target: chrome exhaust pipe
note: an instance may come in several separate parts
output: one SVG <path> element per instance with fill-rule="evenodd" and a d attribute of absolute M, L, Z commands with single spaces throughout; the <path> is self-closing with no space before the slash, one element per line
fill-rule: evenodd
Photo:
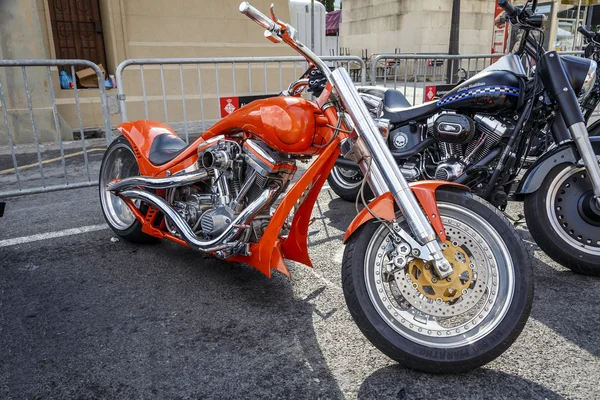
<path fill-rule="evenodd" d="M 188 185 L 208 178 L 209 174 L 206 170 L 203 169 L 184 174 L 171 176 L 162 178 L 138 176 L 126 178 L 117 182 L 113 182 L 107 186 L 107 190 L 114 192 L 119 192 L 134 187 L 143 187 L 149 189 L 164 189 Z"/>
<path fill-rule="evenodd" d="M 185 220 L 162 198 L 153 193 L 139 189 L 131 189 L 119 193 L 119 196 L 125 197 L 134 200 L 140 200 L 151 205 L 160 211 L 175 224 L 182 237 L 192 248 L 206 252 L 210 252 L 222 249 L 226 242 L 235 238 L 241 231 L 240 226 L 246 225 L 275 197 L 279 190 L 277 186 L 273 186 L 264 191 L 262 194 L 239 214 L 221 235 L 211 240 L 202 240 L 195 234 Z"/>

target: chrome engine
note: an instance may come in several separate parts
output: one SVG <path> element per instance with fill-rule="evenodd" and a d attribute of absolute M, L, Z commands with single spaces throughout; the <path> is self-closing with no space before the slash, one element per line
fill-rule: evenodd
<path fill-rule="evenodd" d="M 483 115 L 475 115 L 473 119 L 474 123 L 474 130 L 473 135 L 467 143 L 455 143 L 442 141 L 439 143 L 440 155 L 440 160 L 435 169 L 434 176 L 435 179 L 453 181 L 461 175 L 468 166 L 479 161 L 489 153 L 505 136 L 511 132 L 508 126 L 501 121 L 491 116 Z M 435 120 L 441 116 L 446 114 L 439 114 L 428 120 L 428 135 L 434 136 L 433 128 Z"/>
<path fill-rule="evenodd" d="M 222 249 L 217 252 L 217 256 L 226 257 L 244 252 L 248 242 L 257 241 L 261 237 L 270 215 L 270 207 L 281 192 L 286 189 L 296 170 L 295 161 L 290 160 L 283 155 L 269 148 L 264 142 L 254 139 L 248 139 L 240 142 L 219 137 L 207 141 L 198 148 L 198 161 L 194 168 L 206 170 L 206 178 L 193 184 L 168 189 L 166 200 L 187 224 L 195 235 L 207 241 L 215 240 L 230 230 L 236 219 L 250 204 L 259 209 L 250 220 L 244 221 L 244 226 L 238 226 L 237 244 L 229 246 L 225 243 L 221 244 Z M 168 229 L 173 235 L 181 236 L 180 229 L 167 218 L 165 222 Z M 270 193 L 268 200 L 263 204 L 256 203 L 264 201 L 266 192 Z"/>

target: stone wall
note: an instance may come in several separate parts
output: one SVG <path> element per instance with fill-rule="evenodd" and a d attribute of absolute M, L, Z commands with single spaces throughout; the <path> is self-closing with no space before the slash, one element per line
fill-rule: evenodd
<path fill-rule="evenodd" d="M 401 53 L 448 53 L 452 0 L 345 0 L 343 7 L 343 16 L 340 31 L 342 47 L 350 47 L 352 54 L 359 55 L 362 49 L 368 49 L 369 54 L 378 53 L 393 53 L 398 47 Z M 460 54 L 474 54 L 489 53 L 491 49 L 494 1 L 486 0 L 461 0 Z"/>

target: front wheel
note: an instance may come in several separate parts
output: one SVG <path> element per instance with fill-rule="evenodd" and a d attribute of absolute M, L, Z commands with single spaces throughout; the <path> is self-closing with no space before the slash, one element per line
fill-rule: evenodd
<path fill-rule="evenodd" d="M 600 276 L 600 208 L 594 198 L 592 184 L 586 170 L 572 165 L 555 167 L 546 177 L 540 188 L 535 192 L 526 196 L 524 203 L 524 209 L 528 227 L 532 236 L 541 249 L 554 260 L 577 273 L 595 276 Z"/>
<path fill-rule="evenodd" d="M 398 267 L 393 260 L 401 253 L 406 255 L 406 248 L 401 249 L 391 236 L 389 229 L 378 222 L 365 223 L 348 241 L 344 254 L 342 271 L 344 295 L 351 314 L 364 335 L 381 351 L 404 366 L 421 371 L 437 373 L 454 373 L 467 371 L 486 364 L 504 352 L 520 334 L 529 316 L 533 297 L 533 277 L 528 255 L 514 228 L 498 211 L 470 193 L 438 190 L 436 194 L 440 215 L 446 228 L 447 240 L 442 246 L 445 256 L 453 265 L 454 273 L 447 279 L 438 279 L 431 265 L 415 258 L 408 258 L 405 267 Z"/>
<path fill-rule="evenodd" d="M 362 172 L 335 166 L 332 170 L 328 178 L 328 183 L 331 189 L 342 199 L 349 202 L 355 202 L 360 190 L 363 179 Z M 373 195 L 369 185 L 365 183 L 364 188 L 365 199 L 369 199 L 373 197 Z"/>

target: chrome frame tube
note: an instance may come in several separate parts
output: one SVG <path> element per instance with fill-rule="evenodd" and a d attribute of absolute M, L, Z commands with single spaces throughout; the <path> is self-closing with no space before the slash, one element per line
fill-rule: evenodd
<path fill-rule="evenodd" d="M 260 196 L 240 213 L 226 229 L 223 233 L 216 238 L 211 240 L 202 240 L 195 234 L 187 223 L 164 199 L 157 195 L 142 189 L 133 189 L 121 192 L 119 195 L 126 198 L 134 200 L 140 200 L 154 206 L 175 224 L 182 237 L 192 248 L 203 251 L 214 251 L 217 249 L 225 249 L 224 245 L 230 240 L 234 239 L 249 222 L 276 196 L 279 191 L 277 187 L 271 187 L 263 192 Z"/>
<path fill-rule="evenodd" d="M 187 185 L 209 178 L 209 174 L 205 169 L 200 170 L 185 174 L 172 176 L 161 178 L 137 176 L 128 178 L 112 183 L 107 186 L 107 190 L 115 192 L 119 192 L 134 187 L 142 187 L 150 189 L 164 189 Z"/>
<path fill-rule="evenodd" d="M 583 122 L 579 122 L 570 126 L 569 130 L 575 143 L 585 167 L 592 182 L 594 195 L 599 205 L 600 203 L 600 168 L 597 157 L 591 144 L 586 126 Z"/>

